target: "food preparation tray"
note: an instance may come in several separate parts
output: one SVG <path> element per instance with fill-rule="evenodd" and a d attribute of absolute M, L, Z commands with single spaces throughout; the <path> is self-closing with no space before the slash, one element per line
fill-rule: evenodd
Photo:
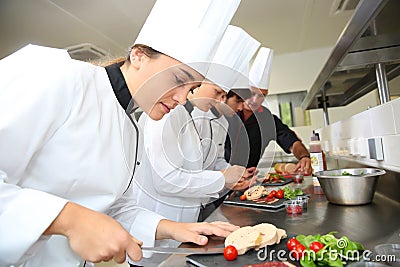
<path fill-rule="evenodd" d="M 280 209 L 285 207 L 284 203 L 285 199 L 280 199 L 276 202 L 271 204 L 263 203 L 258 203 L 254 201 L 250 200 L 240 200 L 240 196 L 236 195 L 237 194 L 233 194 L 227 198 L 224 202 L 224 204 L 239 206 L 255 208 L 275 210 Z"/>
<path fill-rule="evenodd" d="M 206 267 L 240 267 L 251 264 L 257 264 L 270 261 L 279 261 L 278 256 L 278 250 L 279 252 L 279 258 L 288 258 L 288 262 L 300 267 L 299 261 L 294 261 L 294 262 L 289 259 L 289 253 L 286 244 L 287 240 L 296 235 L 290 234 L 286 238 L 281 240 L 279 244 L 272 245 L 267 247 L 267 254 L 264 249 L 259 252 L 252 249 L 243 255 L 239 255 L 235 260 L 231 261 L 227 261 L 222 254 L 206 255 L 190 255 L 186 256 L 186 260 L 191 266 Z M 281 255 L 285 255 L 284 257 Z"/>
<path fill-rule="evenodd" d="M 264 186 L 282 186 L 293 182 L 294 179 L 292 178 L 286 178 L 283 180 L 278 181 L 280 182 L 269 183 L 271 182 L 262 182 L 261 185 Z"/>

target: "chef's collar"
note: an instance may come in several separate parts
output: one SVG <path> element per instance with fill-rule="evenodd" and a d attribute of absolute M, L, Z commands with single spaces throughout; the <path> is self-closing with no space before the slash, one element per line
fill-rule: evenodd
<path fill-rule="evenodd" d="M 116 97 L 119 103 L 123 108 L 125 110 L 127 110 L 128 106 L 133 109 L 135 108 L 133 104 L 129 105 L 129 104 L 132 99 L 132 97 L 129 90 L 127 85 L 120 68 L 120 63 L 116 63 L 105 67 L 107 73 L 112 87 Z"/>
<path fill-rule="evenodd" d="M 218 118 L 220 118 L 222 115 L 216 108 L 214 105 L 210 110 L 211 110 L 212 114 Z"/>
<path fill-rule="evenodd" d="M 191 103 L 188 99 L 184 105 L 185 108 L 190 115 L 194 109 L 194 107 L 192 103 Z"/>

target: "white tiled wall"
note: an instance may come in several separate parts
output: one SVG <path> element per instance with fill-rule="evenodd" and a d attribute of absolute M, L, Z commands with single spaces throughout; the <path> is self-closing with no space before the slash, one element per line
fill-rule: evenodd
<path fill-rule="evenodd" d="M 328 155 L 345 157 L 348 159 L 363 163 L 371 166 L 380 167 L 399 172 L 400 170 L 400 98 L 387 103 L 370 109 L 317 130 L 320 134 L 323 145 Z M 369 158 L 368 138 L 382 138 L 382 143 L 384 156 L 384 160 L 380 161 Z"/>
<path fill-rule="evenodd" d="M 395 134 L 395 129 L 394 116 L 392 107 L 392 103 L 387 103 L 387 104 L 375 107 L 368 112 L 371 122 L 371 126 L 372 136 L 379 136 L 390 135 Z"/>
<path fill-rule="evenodd" d="M 392 105 L 394 117 L 395 123 L 395 128 L 396 134 L 400 134 L 400 98 L 392 101 L 393 102 Z"/>

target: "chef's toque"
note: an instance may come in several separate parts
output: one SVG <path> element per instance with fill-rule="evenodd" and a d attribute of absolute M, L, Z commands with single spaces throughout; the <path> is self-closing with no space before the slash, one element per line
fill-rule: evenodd
<path fill-rule="evenodd" d="M 249 71 L 250 67 L 249 64 L 250 58 L 247 62 L 246 66 L 245 66 L 237 79 L 231 89 L 249 89 Z"/>
<path fill-rule="evenodd" d="M 229 25 L 219 45 L 209 70 L 206 76 L 206 78 L 219 86 L 226 91 L 230 90 L 240 76 L 246 76 L 246 69 L 248 66 L 250 60 L 257 50 L 260 45 L 260 43 L 240 27 Z"/>
<path fill-rule="evenodd" d="M 251 67 L 249 75 L 250 81 L 250 85 L 256 87 L 260 89 L 269 89 L 270 76 L 272 68 L 273 50 L 265 47 L 261 47 Z"/>
<path fill-rule="evenodd" d="M 144 44 L 177 60 L 193 68 L 204 76 L 215 53 L 218 45 L 227 27 L 240 4 L 240 0 L 157 0 L 139 34 L 134 44 Z"/>

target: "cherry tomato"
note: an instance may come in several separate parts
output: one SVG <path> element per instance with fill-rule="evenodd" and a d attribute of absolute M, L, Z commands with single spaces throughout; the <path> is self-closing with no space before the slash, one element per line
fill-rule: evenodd
<path fill-rule="evenodd" d="M 290 238 L 287 242 L 287 248 L 290 250 L 288 251 L 292 251 L 297 244 L 301 244 L 300 243 L 295 237 Z"/>
<path fill-rule="evenodd" d="M 286 209 L 287 213 L 290 214 L 302 214 L 302 206 L 296 205 L 291 205 L 293 206 L 288 206 Z"/>
<path fill-rule="evenodd" d="M 245 194 L 244 194 L 240 196 L 240 200 L 245 201 L 243 200 L 247 200 L 247 198 Z"/>
<path fill-rule="evenodd" d="M 296 260 L 300 260 L 303 256 L 304 254 L 304 250 L 305 252 L 306 248 L 303 244 L 299 243 L 298 245 L 297 243 L 292 251 L 293 255 L 294 256 Z"/>
<path fill-rule="evenodd" d="M 310 244 L 310 249 L 314 251 L 315 252 L 319 252 L 317 251 L 321 250 L 324 246 L 325 245 L 320 242 L 317 241 L 313 242 Z"/>
<path fill-rule="evenodd" d="M 275 197 L 281 199 L 284 197 L 284 191 L 281 189 L 279 189 L 276 193 Z"/>
<path fill-rule="evenodd" d="M 276 194 L 273 194 L 272 192 L 268 194 L 267 198 L 270 199 L 274 199 L 275 195 Z"/>
<path fill-rule="evenodd" d="M 231 261 L 236 259 L 238 255 L 238 251 L 237 250 L 234 246 L 230 245 L 226 247 L 225 246 L 224 252 L 224 256 L 226 260 Z"/>

